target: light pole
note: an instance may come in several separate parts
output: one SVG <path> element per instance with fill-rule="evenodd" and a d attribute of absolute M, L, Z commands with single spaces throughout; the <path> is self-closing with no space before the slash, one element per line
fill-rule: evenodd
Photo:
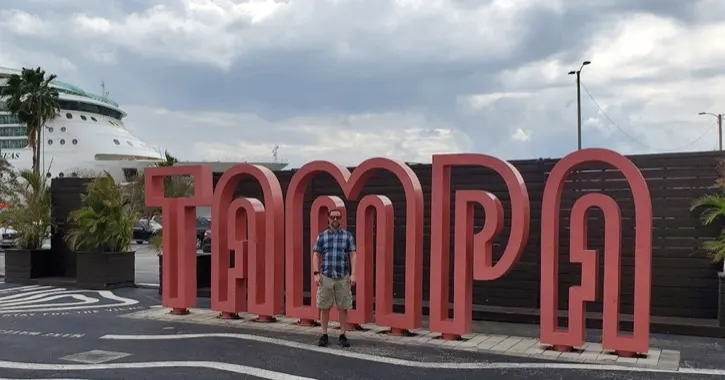
<path fill-rule="evenodd" d="M 717 118 L 718 126 L 718 146 L 720 151 L 724 150 L 723 149 L 722 123 L 723 119 L 723 114 L 717 114 L 706 112 L 700 112 L 699 115 L 709 115 L 713 116 Z"/>
<path fill-rule="evenodd" d="M 591 64 L 591 61 L 583 61 L 579 69 L 575 71 L 571 71 L 567 74 L 572 75 L 576 75 L 577 93 L 577 113 L 578 117 L 577 122 L 577 126 L 578 150 L 582 150 L 582 126 L 581 128 L 582 122 L 581 112 L 580 79 L 580 75 L 582 70 L 584 66 Z"/>

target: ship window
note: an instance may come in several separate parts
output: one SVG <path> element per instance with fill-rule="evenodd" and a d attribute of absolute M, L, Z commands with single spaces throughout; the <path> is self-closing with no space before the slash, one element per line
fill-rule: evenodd
<path fill-rule="evenodd" d="M 65 144 L 65 140 L 63 139 L 61 139 L 60 142 L 61 145 L 64 145 Z"/>
<path fill-rule="evenodd" d="M 66 118 L 68 119 L 72 119 L 72 114 L 70 113 L 66 113 Z"/>
<path fill-rule="evenodd" d="M 27 131 L 26 127 L 0 127 L 0 137 L 13 136 L 26 136 L 27 132 Z"/>
<path fill-rule="evenodd" d="M 115 139 L 113 139 L 113 141 L 116 145 L 120 145 L 120 144 L 119 140 Z"/>
<path fill-rule="evenodd" d="M 86 120 L 87 120 L 86 116 L 84 115 L 79 116 L 81 117 L 81 119 L 85 121 Z"/>
<path fill-rule="evenodd" d="M 119 111 L 115 110 L 111 108 L 75 100 L 66 100 L 62 99 L 58 101 L 58 103 L 60 108 L 64 110 L 84 112 L 103 115 L 114 119 L 121 120 L 123 114 Z"/>
<path fill-rule="evenodd" d="M 0 115 L 0 124 L 20 124 L 19 120 L 16 116 L 12 115 Z"/>
<path fill-rule="evenodd" d="M 61 127 L 61 132 L 66 132 L 67 128 L 66 130 L 66 127 Z"/>
<path fill-rule="evenodd" d="M 75 145 L 79 142 L 78 141 L 77 139 L 73 139 L 72 142 L 73 145 Z"/>
<path fill-rule="evenodd" d="M 61 171 L 58 175 L 58 177 L 63 178 L 64 177 L 64 173 L 62 172 Z"/>
<path fill-rule="evenodd" d="M 48 132 L 52 133 L 53 131 L 54 133 L 54 128 L 50 127 L 48 128 Z"/>
<path fill-rule="evenodd" d="M 94 117 L 92 116 L 90 117 L 92 121 L 97 122 L 97 119 Z"/>
<path fill-rule="evenodd" d="M 48 145 L 52 145 L 53 144 L 53 140 L 51 139 L 48 140 Z"/>
<path fill-rule="evenodd" d="M 28 139 L 26 138 L 24 139 L 16 139 L 0 140 L 0 149 L 17 149 L 26 148 L 29 144 Z"/>

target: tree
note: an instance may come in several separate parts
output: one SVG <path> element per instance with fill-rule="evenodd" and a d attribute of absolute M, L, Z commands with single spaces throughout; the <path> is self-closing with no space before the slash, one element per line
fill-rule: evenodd
<path fill-rule="evenodd" d="M 34 69 L 23 68 L 20 74 L 13 74 L 9 76 L 6 86 L 0 96 L 6 98 L 5 102 L 9 112 L 20 120 L 26 126 L 28 139 L 33 153 L 32 168 L 35 173 L 40 173 L 40 132 L 47 122 L 54 119 L 60 113 L 59 102 L 59 92 L 49 84 L 58 76 L 52 74 L 48 75 L 42 68 L 38 67 Z"/>
<path fill-rule="evenodd" d="M 126 191 L 131 207 L 136 214 L 144 218 L 149 218 L 155 214 L 160 213 L 160 209 L 155 207 L 146 207 L 145 202 L 145 182 L 143 174 L 139 174 L 134 181 L 126 186 Z M 164 178 L 164 191 L 165 197 L 171 198 L 192 196 L 193 192 L 193 182 L 191 178 L 185 177 L 173 176 Z M 166 150 L 164 154 L 165 160 L 153 164 L 157 167 L 168 167 L 173 166 L 180 161 Z"/>
<path fill-rule="evenodd" d="M 716 261 L 720 261 L 725 259 L 725 228 L 722 228 L 725 217 L 725 161 L 719 160 L 717 167 L 719 177 L 715 182 L 714 187 L 720 189 L 717 193 L 705 195 L 695 200 L 691 206 L 691 211 L 699 213 L 700 220 L 703 226 L 708 226 L 715 225 L 720 227 L 721 231 L 719 236 L 713 240 L 710 240 L 703 243 L 703 247 L 712 257 Z"/>

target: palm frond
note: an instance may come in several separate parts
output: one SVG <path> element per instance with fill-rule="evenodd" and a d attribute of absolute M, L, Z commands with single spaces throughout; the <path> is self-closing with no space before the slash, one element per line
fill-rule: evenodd
<path fill-rule="evenodd" d="M 81 196 L 82 207 L 70 213 L 68 220 L 70 226 L 66 239 L 70 248 L 75 251 L 116 252 L 121 252 L 130 250 L 133 227 L 136 220 L 127 198 L 120 186 L 116 184 L 113 178 L 108 172 L 104 176 L 95 179 L 89 184 L 87 193 Z"/>

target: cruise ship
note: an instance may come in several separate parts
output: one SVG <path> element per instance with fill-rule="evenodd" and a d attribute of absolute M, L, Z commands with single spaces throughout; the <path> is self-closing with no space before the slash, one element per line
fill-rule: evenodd
<path fill-rule="evenodd" d="M 41 146 L 41 171 L 49 178 L 76 176 L 94 176 L 107 171 L 120 183 L 129 181 L 146 167 L 164 159 L 162 154 L 132 134 L 125 128 L 123 120 L 127 115 L 116 102 L 109 99 L 103 84 L 101 95 L 89 93 L 76 86 L 55 80 L 50 84 L 59 91 L 59 103 L 60 113 L 55 119 L 47 123 L 40 134 Z M 17 170 L 32 168 L 32 152 L 28 139 L 25 126 L 19 123 L 18 119 L 9 113 L 4 104 L 0 98 L 0 154 Z M 0 89 L 4 86 L 9 76 L 13 74 L 20 74 L 19 70 L 0 67 Z"/>

